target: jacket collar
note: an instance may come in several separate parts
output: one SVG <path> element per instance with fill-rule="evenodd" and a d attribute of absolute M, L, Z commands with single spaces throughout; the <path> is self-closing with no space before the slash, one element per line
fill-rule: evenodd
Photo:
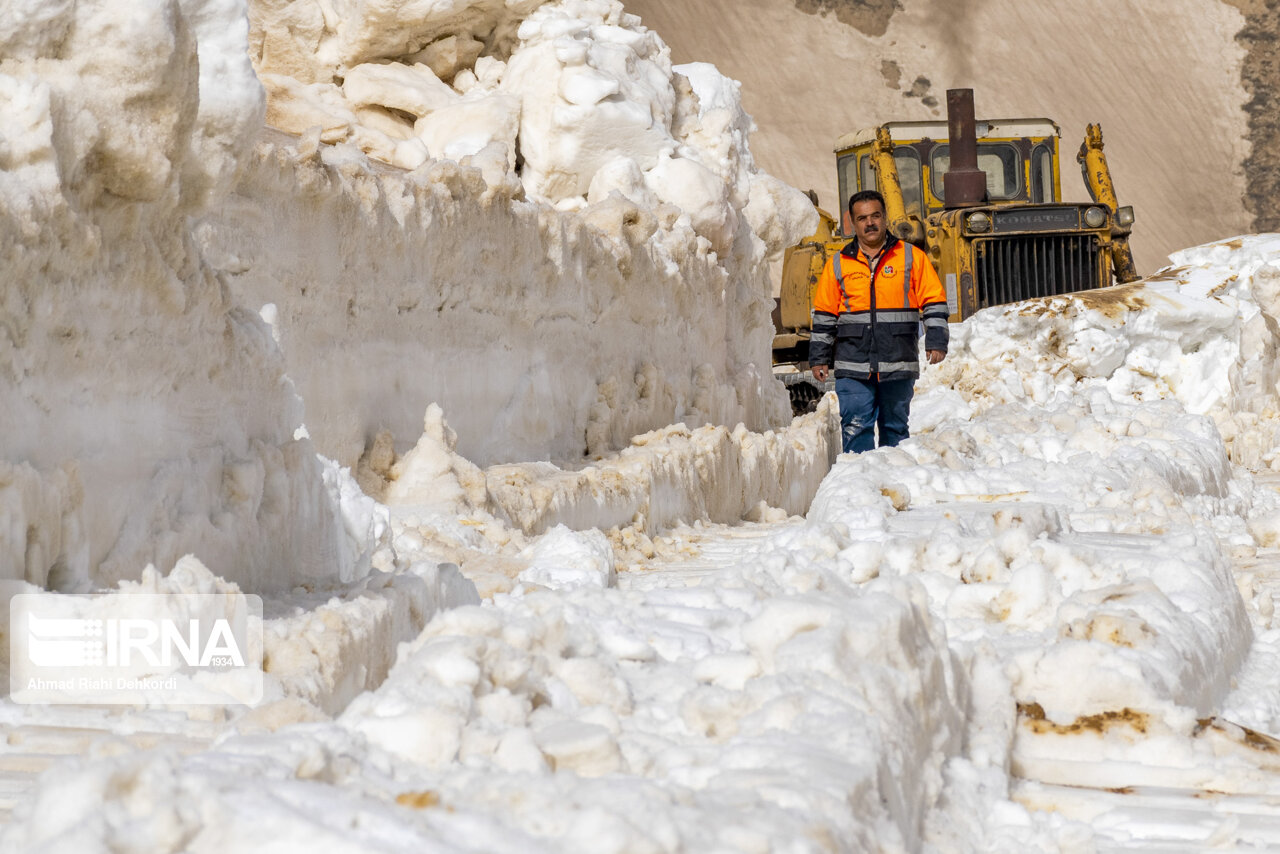
<path fill-rule="evenodd" d="M 856 235 L 852 240 L 841 249 L 841 254 L 850 258 L 858 258 L 860 251 L 860 247 Z M 882 255 L 887 253 L 900 241 L 893 233 L 888 233 L 884 244 L 881 251 Z"/>

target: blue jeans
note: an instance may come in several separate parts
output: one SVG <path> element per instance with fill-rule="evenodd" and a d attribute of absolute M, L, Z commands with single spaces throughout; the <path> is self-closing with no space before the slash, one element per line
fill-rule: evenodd
<path fill-rule="evenodd" d="M 879 446 L 895 446 L 909 435 L 908 426 L 909 409 L 914 390 L 914 379 L 889 380 L 837 378 L 835 382 L 838 397 L 842 428 L 842 451 L 859 453 L 873 449 L 875 428 L 879 426 Z"/>

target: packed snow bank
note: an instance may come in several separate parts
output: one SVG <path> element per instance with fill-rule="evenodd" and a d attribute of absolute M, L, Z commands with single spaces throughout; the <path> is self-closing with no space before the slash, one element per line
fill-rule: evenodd
<path fill-rule="evenodd" d="M 253 7 L 255 59 L 269 92 L 268 123 L 302 136 L 264 135 L 234 193 L 204 222 L 201 244 L 229 272 L 235 295 L 254 308 L 270 304 L 291 375 L 307 404 L 307 428 L 323 453 L 352 466 L 378 431 L 390 430 L 400 451 L 414 444 L 421 412 L 434 401 L 459 433 L 459 453 L 478 465 L 535 459 L 576 460 L 624 448 L 633 436 L 680 422 L 769 430 L 790 420 L 785 395 L 771 376 L 771 284 L 766 259 L 813 229 L 816 213 L 804 195 L 757 171 L 747 145 L 752 120 L 742 110 L 737 85 L 706 65 L 672 67 L 666 45 L 612 0 L 566 0 L 552 3 L 348 4 L 335 18 L 306 3 Z M 346 117 L 339 128 L 302 109 L 327 99 Z M 404 150 L 425 140 L 430 151 L 406 160 Z M 369 142 L 390 135 L 391 148 Z"/>
<path fill-rule="evenodd" d="M 266 684 L 264 705 L 250 714 L 250 720 L 290 723 L 288 701 L 301 701 L 325 714 L 337 714 L 356 696 L 381 684 L 394 662 L 400 644 L 415 638 L 430 619 L 444 609 L 475 604 L 480 600 L 473 585 L 461 576 L 456 566 L 426 561 L 408 561 L 402 566 L 388 565 L 386 571 L 375 569 L 355 583 L 311 591 L 295 590 L 290 595 L 274 597 L 267 603 L 263 637 Z"/>
<path fill-rule="evenodd" d="M 1009 774 L 1074 786 L 1199 785 L 1243 778 L 1225 772 L 1211 745 L 1194 742 L 1202 721 L 1220 711 L 1253 641 L 1252 629 L 1231 571 L 1231 554 L 1255 548 L 1245 520 L 1267 497 L 1256 495 L 1248 478 L 1235 477 L 1210 419 L 1186 413 L 1175 401 L 1117 402 L 1100 389 L 1038 406 L 1008 403 L 994 406 L 968 419 L 953 418 L 893 449 L 840 458 L 821 488 L 809 516 L 810 524 L 837 532 L 835 560 L 855 579 L 915 578 L 928 590 L 929 608 L 945 625 L 950 647 L 970 673 L 972 689 L 966 752 L 947 767 L 949 781 L 930 831 L 943 840 L 968 822 L 979 839 L 994 830 L 966 816 L 992 813 L 987 799 L 1007 797 Z"/>
<path fill-rule="evenodd" d="M 845 557 L 852 571 L 867 578 L 889 572 L 924 573 L 938 613 L 946 614 L 953 637 L 1017 640 L 1006 647 L 1018 670 L 1012 686 L 1019 703 L 1037 704 L 1049 719 L 1061 723 L 1125 707 L 1153 711 L 1176 704 L 1206 716 L 1224 697 L 1253 637 L 1223 549 L 1254 546 L 1243 520 L 1253 502 L 1249 483 L 1235 481 L 1211 423 L 1172 404 L 1118 404 L 1104 394 L 1045 409 L 1000 405 L 969 423 L 947 423 L 896 452 L 843 458 L 816 497 L 809 520 L 842 525 L 858 544 Z"/>
<path fill-rule="evenodd" d="M 818 410 L 779 430 L 762 433 L 706 425 L 693 431 L 680 424 L 637 437 L 622 452 L 570 468 L 543 462 L 493 465 L 484 471 L 456 453 L 457 435 L 444 421 L 439 406 L 428 407 L 421 436 L 413 449 L 396 457 L 387 434 L 381 434 L 357 467 L 356 478 L 367 493 L 386 503 L 379 512 L 388 515 L 397 554 L 457 564 L 486 598 L 496 592 L 507 592 L 537 564 L 538 536 L 559 529 L 596 529 L 605 532 L 617 553 L 652 553 L 653 539 L 683 521 L 737 523 L 745 519 L 782 518 L 804 514 L 839 449 L 838 415 L 832 401 L 824 401 Z"/>
<path fill-rule="evenodd" d="M 804 514 L 839 449 L 838 414 L 832 402 L 824 402 L 818 412 L 776 432 L 752 433 L 744 428 L 704 427 L 692 431 L 680 424 L 637 437 L 619 455 L 574 470 L 562 470 L 549 463 L 493 466 L 485 472 L 490 500 L 526 533 L 537 533 L 560 523 L 576 529 L 630 527 L 644 534 L 656 534 L 682 522 L 705 521 L 728 523 L 739 521 L 762 504 L 790 515 Z"/>
<path fill-rule="evenodd" d="M 47 4 L 0 20 L 0 103 L 7 118 L 0 154 L 0 278 L 4 283 L 0 405 L 0 503 L 6 535 L 0 542 L 0 576 L 60 589 L 84 588 L 136 577 L 150 563 L 166 569 L 189 551 L 218 572 L 254 591 L 343 574 L 346 546 L 311 443 L 294 437 L 302 412 L 266 325 L 231 299 L 222 276 L 205 261 L 192 240 L 188 221 L 228 188 L 262 121 L 263 95 L 245 54 L 247 32 L 243 6 L 221 0 L 147 3 Z"/>
<path fill-rule="evenodd" d="M 1276 442 L 1279 239 L 1265 234 L 1182 251 L 1171 268 L 1133 286 L 990 309 L 957 328 L 948 362 L 924 375 L 914 415 L 931 429 L 897 450 L 842 460 L 817 496 L 811 518 L 840 522 L 866 545 L 849 553 L 854 571 L 871 577 L 887 570 L 922 576 L 957 648 L 1001 661 L 1019 711 L 1013 770 L 1050 782 L 1075 784 L 1225 786 L 1224 755 L 1241 753 L 1205 721 L 1223 707 L 1254 637 L 1231 564 L 1277 542 L 1278 495 L 1230 462 L 1269 466 Z M 1161 761 L 1179 772 L 1143 771 Z"/>
<path fill-rule="evenodd" d="M 954 331 L 951 359 L 921 387 L 951 386 L 979 409 L 1003 402 L 1020 401 L 1041 405 L 1085 389 L 1104 389 L 1117 400 L 1176 399 L 1188 412 L 1212 416 L 1234 462 L 1255 469 L 1280 466 L 1277 391 L 1280 368 L 1275 352 L 1280 306 L 1280 235 L 1250 235 L 1184 250 L 1171 256 L 1173 265 L 1138 283 L 1078 295 L 1023 303 L 982 312 L 980 322 L 963 324 Z"/>

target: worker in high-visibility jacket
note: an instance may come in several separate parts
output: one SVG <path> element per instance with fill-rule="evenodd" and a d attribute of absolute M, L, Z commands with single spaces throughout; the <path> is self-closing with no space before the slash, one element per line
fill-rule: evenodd
<path fill-rule="evenodd" d="M 945 359 L 949 339 L 947 298 L 934 269 L 922 250 L 887 233 L 884 199 L 877 191 L 861 191 L 852 196 L 848 205 L 856 238 L 828 260 L 814 291 L 809 361 L 813 377 L 824 384 L 833 366 L 842 424 L 842 446 L 845 453 L 872 450 L 877 426 L 880 446 L 894 446 L 909 435 L 908 418 L 915 381 L 919 375 L 919 328 L 923 320 L 926 356 L 931 365 Z"/>

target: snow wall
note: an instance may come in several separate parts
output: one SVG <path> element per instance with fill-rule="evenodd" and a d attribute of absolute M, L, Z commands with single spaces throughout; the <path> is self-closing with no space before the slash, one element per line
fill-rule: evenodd
<path fill-rule="evenodd" d="M 458 451 L 479 464 L 550 458 L 576 460 L 624 447 L 632 435 L 679 422 L 769 429 L 788 420 L 785 393 L 768 377 L 768 255 L 812 230 L 812 209 L 798 192 L 757 171 L 745 142 L 752 125 L 733 83 L 702 64 L 672 69 L 665 44 L 610 0 L 508 3 L 344 4 L 326 18 L 318 5 L 149 0 L 27 6 L 0 24 L 0 97 L 9 120 L 0 141 L 0 268 L 4 278 L 3 513 L 0 577 L 63 590 L 110 585 L 193 553 L 216 573 L 253 591 L 358 574 L 365 546 L 348 532 L 315 450 L 352 465 L 377 431 L 390 429 L 402 449 L 414 445 L 428 404 L 439 403 L 458 433 Z"/>
<path fill-rule="evenodd" d="M 293 438 L 302 413 L 266 324 L 231 299 L 222 277 L 197 252 L 186 223 L 229 185 L 263 118 L 264 98 L 244 52 L 247 28 L 232 3 L 140 1 L 117 5 L 86 3 L 9 7 L 0 24 L 0 111 L 7 117 L 0 138 L 0 277 L 4 302 L 0 330 L 0 422 L 4 448 L 0 471 L 0 577 L 61 589 L 83 588 L 137 576 L 149 562 L 166 568 L 194 549 L 221 574 L 254 589 L 341 571 L 344 544 L 311 442 Z"/>
<path fill-rule="evenodd" d="M 306 428 L 323 454 L 352 466 L 379 430 L 390 429 L 401 452 L 417 441 L 427 405 L 438 402 L 458 438 L 458 453 L 479 465 L 535 459 L 575 459 L 624 448 L 632 436 L 673 423 L 745 425 L 756 431 L 782 425 L 791 416 L 784 394 L 769 372 L 771 334 L 766 268 L 741 257 L 718 258 L 695 232 L 674 218 L 666 231 L 649 210 L 614 196 L 576 213 L 511 199 L 508 187 L 488 189 L 479 170 L 442 161 L 408 174 L 380 168 L 356 151 L 323 145 L 302 156 L 290 143 L 263 141 L 237 190 L 200 229 L 210 255 L 232 271 L 231 288 L 248 305 L 273 305 L 289 372 L 306 402 Z"/>
<path fill-rule="evenodd" d="M 458 453 L 480 465 L 536 459 L 573 460 L 622 448 L 637 434 L 678 422 L 770 429 L 790 420 L 785 397 L 770 375 L 772 285 L 765 258 L 811 230 L 816 215 L 800 193 L 757 171 L 745 141 L 753 125 L 740 106 L 738 87 L 706 64 L 672 68 L 665 44 L 614 1 L 548 3 L 403 4 L 380 11 L 362 6 L 322 35 L 296 29 L 297 4 L 283 17 L 261 4 L 253 9 L 258 66 L 269 91 L 268 121 L 301 136 L 266 133 L 235 190 L 201 225 L 201 241 L 246 305 L 273 305 L 289 373 L 306 401 L 306 427 L 322 453 L 352 466 L 380 429 L 390 430 L 401 452 L 413 446 L 429 403 L 438 403 L 458 437 Z"/>

